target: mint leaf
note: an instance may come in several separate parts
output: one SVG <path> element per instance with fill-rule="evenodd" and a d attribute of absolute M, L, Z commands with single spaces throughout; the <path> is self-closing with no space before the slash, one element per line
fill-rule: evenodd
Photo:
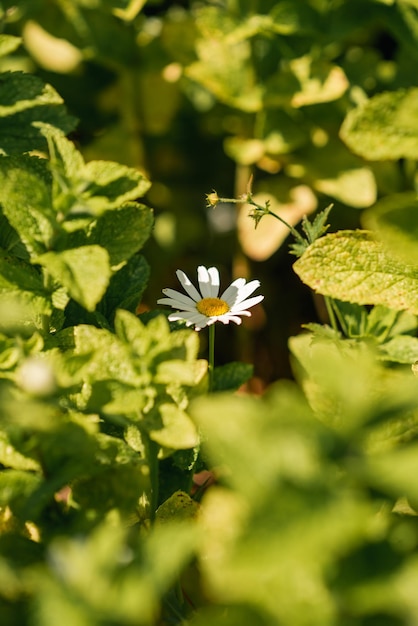
<path fill-rule="evenodd" d="M 213 373 L 213 391 L 225 391 L 227 390 L 234 391 L 250 379 L 253 374 L 253 365 L 239 362 L 232 362 L 225 365 L 216 367 Z"/>
<path fill-rule="evenodd" d="M 104 248 L 108 251 L 111 267 L 115 270 L 120 268 L 127 260 L 141 249 L 149 237 L 153 224 L 153 215 L 151 209 L 139 203 L 130 202 L 119 208 L 104 213 L 91 228 L 91 231 L 87 239 L 88 243 L 93 244 L 97 244 Z"/>
<path fill-rule="evenodd" d="M 34 157 L 21 156 L 23 157 L 0 157 L 0 194 L 2 210 L 10 225 L 15 229 L 30 255 L 35 255 L 43 253 L 49 248 L 56 226 L 55 213 L 51 205 L 50 177 L 44 160 Z"/>
<path fill-rule="evenodd" d="M 36 76 L 19 72 L 7 72 L 0 75 L 0 152 L 7 154 L 17 154 L 34 150 L 45 150 L 46 143 L 39 130 L 33 123 L 38 122 L 47 123 L 67 133 L 74 129 L 76 120 L 68 114 L 63 104 L 63 100 L 51 86 L 45 84 Z"/>
<path fill-rule="evenodd" d="M 93 311 L 103 296 L 109 283 L 111 273 L 109 265 L 109 258 L 106 250 L 96 245 L 92 245 L 58 252 L 49 252 L 37 257 L 36 261 L 44 267 L 49 274 L 65 288 L 70 296 L 89 311 Z"/>

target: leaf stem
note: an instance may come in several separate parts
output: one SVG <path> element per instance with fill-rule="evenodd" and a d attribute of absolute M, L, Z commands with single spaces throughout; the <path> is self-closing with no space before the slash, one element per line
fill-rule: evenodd
<path fill-rule="evenodd" d="M 330 321 L 333 330 L 338 331 L 338 325 L 333 306 L 332 298 L 328 296 L 324 296 L 324 299 L 327 311 Z"/>

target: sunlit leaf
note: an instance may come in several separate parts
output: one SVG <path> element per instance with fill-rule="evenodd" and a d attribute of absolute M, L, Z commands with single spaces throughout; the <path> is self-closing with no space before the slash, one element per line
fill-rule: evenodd
<path fill-rule="evenodd" d="M 189 449 L 199 444 L 199 438 L 196 427 L 190 418 L 185 412 L 175 405 L 166 403 L 159 406 L 147 415 L 147 427 L 151 439 L 166 448 L 173 449 Z"/>
<path fill-rule="evenodd" d="M 34 150 L 45 150 L 45 141 L 40 132 L 32 123 L 41 121 L 50 124 L 67 133 L 75 127 L 75 119 L 69 116 L 63 104 L 63 100 L 50 85 L 46 85 L 36 76 L 19 72 L 7 72 L 0 75 L 0 83 L 2 94 L 2 99 L 0 109 L 0 150 L 7 154 L 17 154 Z"/>
<path fill-rule="evenodd" d="M 406 263 L 414 264 L 418 264 L 418 253 L 417 249 L 418 235 L 418 202 L 416 194 L 412 192 L 408 192 L 401 194 L 394 194 L 382 199 L 363 215 L 364 224 L 375 232 L 379 239 L 383 240 L 390 251 L 392 253 Z"/>
<path fill-rule="evenodd" d="M 416 159 L 418 155 L 418 89 L 412 88 L 402 90 L 377 94 L 356 108 L 349 112 L 341 128 L 341 137 L 353 152 L 370 160 L 390 160 L 402 158 L 409 158 Z"/>
<path fill-rule="evenodd" d="M 0 57 L 5 56 L 11 53 L 19 47 L 21 43 L 21 38 L 11 35 L 0 34 Z"/>
<path fill-rule="evenodd" d="M 47 252 L 36 259 L 68 292 L 70 296 L 89 311 L 93 311 L 98 303 L 102 298 L 109 283 L 110 277 L 109 257 L 106 250 L 96 245 L 92 245 L 58 252 Z"/>
<path fill-rule="evenodd" d="M 307 249 L 303 256 L 293 265 L 294 269 L 303 282 L 309 286 L 316 292 L 342 300 L 363 304 L 382 305 L 398 310 L 407 310 L 414 314 L 418 314 L 418 270 L 416 266 L 404 264 L 389 256 L 382 243 L 376 241 L 370 233 L 365 231 L 340 231 L 319 239 Z"/>

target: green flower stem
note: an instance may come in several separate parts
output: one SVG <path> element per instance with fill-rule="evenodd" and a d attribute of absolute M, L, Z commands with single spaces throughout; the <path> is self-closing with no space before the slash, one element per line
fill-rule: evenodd
<path fill-rule="evenodd" d="M 41 314 L 41 320 L 42 330 L 45 335 L 49 335 L 51 328 L 50 324 L 51 318 L 51 314 Z M 53 288 L 53 282 L 52 278 L 48 272 L 44 268 L 43 273 L 43 284 L 46 290 L 51 293 Z"/>
<path fill-rule="evenodd" d="M 208 357 L 208 361 L 209 383 L 209 391 L 213 391 L 213 385 L 214 363 L 215 341 L 215 324 L 212 324 L 208 327 L 209 331 L 209 336 Z"/>
<path fill-rule="evenodd" d="M 270 215 L 274 217 L 287 227 L 291 233 L 299 243 L 305 243 L 304 239 L 296 229 L 289 224 L 281 217 L 277 214 L 273 212 L 269 209 L 267 208 L 265 211 L 262 207 L 258 207 L 266 212 L 264 213 Z"/>
<path fill-rule="evenodd" d="M 275 218 L 288 228 L 291 233 L 299 243 L 305 243 L 304 239 L 300 233 L 280 216 L 269 209 L 269 205 L 268 201 L 264 206 L 260 205 L 253 200 L 252 193 L 248 192 L 240 197 L 238 198 L 224 198 L 217 196 L 216 192 L 207 196 L 209 206 L 215 206 L 219 203 L 248 204 L 254 207 L 254 210 L 249 214 L 256 221 L 256 227 L 263 216 L 269 215 Z"/>
<path fill-rule="evenodd" d="M 150 439 L 148 432 L 141 429 L 141 437 L 143 441 L 145 452 L 145 456 L 149 469 L 149 474 L 150 486 L 148 500 L 149 498 L 150 514 L 150 519 L 152 523 L 155 521 L 155 515 L 158 507 L 159 487 L 159 467 L 158 454 L 159 448 L 158 444 Z"/>

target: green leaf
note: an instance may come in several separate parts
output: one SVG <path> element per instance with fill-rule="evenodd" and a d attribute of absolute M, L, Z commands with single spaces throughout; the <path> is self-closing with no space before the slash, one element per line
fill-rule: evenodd
<path fill-rule="evenodd" d="M 154 408 L 151 412 L 147 414 L 145 423 L 151 439 L 156 442 L 162 447 L 175 450 L 192 448 L 199 444 L 199 437 L 195 425 L 187 414 L 181 409 L 174 404 L 164 403 Z"/>
<path fill-rule="evenodd" d="M 381 353 L 383 359 L 394 362 L 408 364 L 412 364 L 418 360 L 418 338 L 410 336 L 397 336 L 380 346 L 379 350 Z"/>
<path fill-rule="evenodd" d="M 239 362 L 232 362 L 222 366 L 215 367 L 213 375 L 213 391 L 224 391 L 228 390 L 233 391 L 237 390 L 242 385 L 250 379 L 253 374 L 253 365 Z"/>
<path fill-rule="evenodd" d="M 115 380 L 96 380 L 91 383 L 91 392 L 87 404 L 87 410 L 93 412 L 100 413 L 105 419 L 108 415 L 111 421 L 115 419 L 120 422 L 124 422 L 124 418 L 134 419 L 138 419 L 141 413 L 152 400 L 152 389 L 145 390 L 137 384 L 136 386 L 131 385 Z"/>
<path fill-rule="evenodd" d="M 347 77 L 341 67 L 334 65 L 323 59 L 315 60 L 309 54 L 290 60 L 287 66 L 279 71 L 266 82 L 266 90 L 264 101 L 266 106 L 277 106 L 290 105 L 296 108 L 337 100 L 345 93 L 349 85 Z"/>
<path fill-rule="evenodd" d="M 301 280 L 316 292 L 341 300 L 360 304 L 383 305 L 396 310 L 407 310 L 414 314 L 418 314 L 418 268 L 411 265 L 403 264 L 388 255 L 382 243 L 375 240 L 369 231 L 340 231 L 321 238 L 311 245 L 293 267 Z"/>
<path fill-rule="evenodd" d="M 88 369 L 88 377 L 91 381 L 108 380 L 116 379 L 134 387 L 141 384 L 141 377 L 135 369 L 130 357 L 130 351 L 114 334 L 107 330 L 88 325 L 79 324 L 73 328 L 67 329 L 61 332 L 58 337 L 61 349 L 74 351 L 76 355 L 90 355 L 90 361 Z"/>
<path fill-rule="evenodd" d="M 389 433 L 391 420 L 407 422 L 409 413 L 415 410 L 416 402 L 416 383 L 409 368 L 389 369 L 376 359 L 377 351 L 367 348 L 367 342 L 348 341 L 330 333 L 319 335 L 303 334 L 290 338 L 289 345 L 292 355 L 298 360 L 293 362 L 295 375 L 302 385 L 311 406 L 321 420 L 341 433 L 350 433 L 356 438 L 364 439 L 364 434 L 360 432 L 360 428 L 369 429 L 373 432 L 373 424 L 377 422 L 379 427 Z"/>
<path fill-rule="evenodd" d="M 3 212 L 9 223 L 15 230 L 31 255 L 41 254 L 49 248 L 56 226 L 55 213 L 51 205 L 50 177 L 45 165 L 46 161 L 33 157 L 1 157 L 0 162 L 0 199 Z"/>
<path fill-rule="evenodd" d="M 411 89 L 384 93 L 376 95 L 348 113 L 341 128 L 340 135 L 343 140 L 353 152 L 369 160 L 393 160 L 403 158 L 418 159 L 418 88 L 409 88 Z"/>
<path fill-rule="evenodd" d="M 138 458 L 137 462 L 105 462 L 97 463 L 96 468 L 87 475 L 76 480 L 72 485 L 74 501 L 87 513 L 91 516 L 93 512 L 100 520 L 107 511 L 117 508 L 122 512 L 131 513 L 135 510 L 139 499 L 143 494 L 148 485 L 148 477 L 144 466 L 140 463 Z"/>
<path fill-rule="evenodd" d="M 23 322 L 26 317 L 28 321 L 32 319 L 34 323 L 37 315 L 46 314 L 51 312 L 51 306 L 50 295 L 43 285 L 43 280 L 41 274 L 32 266 L 14 257 L 7 254 L 0 249 L 0 306 L 1 312 L 0 317 L 11 322 L 14 315 L 16 321 L 20 319 Z M 9 308 L 9 314 L 6 313 Z"/>
<path fill-rule="evenodd" d="M 414 264 L 418 264 L 418 202 L 416 193 L 409 192 L 398 194 L 394 194 L 383 199 L 377 203 L 368 211 L 363 216 L 364 223 L 367 227 L 376 232 L 377 237 L 382 240 L 391 252 L 406 263 Z"/>
<path fill-rule="evenodd" d="M 310 5 L 302 0 L 284 0 L 276 4 L 270 13 L 274 21 L 273 31 L 281 35 L 299 35 L 309 33 L 315 34 L 319 26 L 318 14 Z"/>
<path fill-rule="evenodd" d="M 377 188 L 375 178 L 371 169 L 365 166 L 364 162 L 358 157 L 352 154 L 342 142 L 336 138 L 331 137 L 324 146 L 307 146 L 297 157 L 296 163 L 301 165 L 306 172 L 305 176 L 310 185 L 317 191 L 327 195 L 355 208 L 363 208 L 371 206 L 376 200 Z"/>
<path fill-rule="evenodd" d="M 144 194 L 150 186 L 149 182 L 139 170 L 109 161 L 91 161 L 85 165 L 84 160 L 72 142 L 67 139 L 62 132 L 46 124 L 37 124 L 48 141 L 50 159 L 50 166 L 53 178 L 53 189 L 54 205 L 70 220 L 78 217 L 93 216 L 99 216 L 106 211 L 117 208 L 122 204 L 136 199 Z M 71 220 L 65 225 L 71 230 Z"/>
<path fill-rule="evenodd" d="M 414 442 L 407 446 L 391 451 L 384 455 L 374 456 L 370 458 L 369 464 L 367 470 L 368 476 L 373 485 L 384 490 L 396 498 L 401 495 L 407 498 L 413 506 L 418 506 L 418 487 L 414 478 L 418 469 L 418 444 Z"/>
<path fill-rule="evenodd" d="M 132 202 L 114 210 L 109 211 L 102 215 L 92 227 L 87 240 L 91 244 L 98 244 L 108 251 L 111 266 L 114 270 L 119 268 L 125 262 L 141 249 L 149 237 L 153 224 L 153 215 L 151 209 L 144 205 Z"/>
<path fill-rule="evenodd" d="M 84 194 L 86 198 L 91 198 L 89 204 L 94 212 L 96 203 L 98 212 L 103 210 L 101 206 L 105 198 L 106 202 L 106 210 L 117 207 L 129 201 L 133 201 L 142 196 L 147 192 L 151 185 L 150 183 L 140 171 L 112 161 L 90 161 L 85 167 L 82 173 L 83 178 L 87 185 Z"/>
<path fill-rule="evenodd" d="M 156 372 L 155 381 L 164 384 L 174 384 L 192 386 L 198 383 L 202 378 L 206 372 L 207 368 L 207 363 L 205 360 L 195 361 L 186 361 L 179 359 L 168 359 L 158 364 Z"/>
<path fill-rule="evenodd" d="M 289 383 L 281 382 L 263 399 L 246 396 L 237 396 L 226 392 L 196 399 L 190 404 L 190 413 L 200 430 L 204 448 L 215 467 L 226 464 L 228 468 L 225 480 L 231 487 L 254 503 L 264 499 L 276 492 L 280 480 L 288 480 L 303 484 L 315 479 L 316 471 L 315 449 L 308 445 L 308 441 L 319 436 L 320 425 L 311 420 L 311 411 L 296 386 Z"/>
<path fill-rule="evenodd" d="M 12 444 L 6 432 L 2 432 L 0 432 L 0 463 L 6 468 L 18 470 L 40 471 L 40 465 L 34 460 L 16 450 Z"/>
<path fill-rule="evenodd" d="M 46 143 L 39 130 L 34 123 L 39 122 L 47 123 L 60 129 L 66 133 L 72 130 L 75 125 L 75 118 L 69 116 L 63 104 L 63 100 L 50 85 L 46 85 L 36 76 L 19 72 L 8 72 L 0 75 L 0 86 L 2 97 L 0 108 L 0 150 L 7 154 L 17 154 L 34 150 L 44 150 Z"/>
<path fill-rule="evenodd" d="M 262 133 L 264 146 L 267 153 L 272 155 L 281 154 L 286 154 L 294 151 L 299 148 L 307 142 L 309 138 L 308 131 L 304 124 L 304 120 L 300 116 L 298 111 L 285 111 L 281 109 L 266 109 L 260 116 L 262 123 Z"/>
<path fill-rule="evenodd" d="M 165 501 L 160 505 L 156 512 L 156 518 L 159 523 L 165 523 L 175 521 L 189 520 L 195 518 L 199 508 L 199 504 L 195 501 L 186 493 L 182 491 L 176 491 Z"/>
<path fill-rule="evenodd" d="M 149 280 L 150 270 L 148 263 L 142 255 L 134 254 L 123 267 L 112 276 L 106 293 L 98 308 L 108 319 L 112 319 L 117 308 L 125 309 L 134 314 L 141 300 L 142 295 L 146 288 Z"/>
<path fill-rule="evenodd" d="M 71 297 L 89 311 L 93 311 L 103 296 L 109 283 L 111 273 L 109 265 L 109 257 L 107 251 L 96 245 L 92 245 L 58 252 L 49 252 L 36 258 L 36 262 L 42 265 L 50 275 L 66 289 Z"/>
<path fill-rule="evenodd" d="M 193 362 L 197 357 L 199 346 L 199 340 L 196 332 L 187 329 L 174 332 L 170 332 L 170 326 L 165 316 L 160 314 L 148 321 L 146 325 L 136 316 L 125 310 L 120 309 L 116 312 L 115 321 L 115 332 L 122 342 L 127 344 L 130 350 L 138 358 L 142 368 L 145 362 L 148 362 L 150 369 L 154 372 L 160 362 L 179 359 Z"/>
<path fill-rule="evenodd" d="M 0 57 L 6 56 L 14 51 L 21 45 L 22 41 L 21 37 L 10 35 L 0 34 Z"/>
<path fill-rule="evenodd" d="M 185 68 L 185 75 L 190 79 L 200 84 L 216 97 L 219 101 L 246 112 L 256 112 L 262 108 L 262 86 L 258 84 L 254 70 L 249 61 L 251 53 L 251 46 L 246 40 L 229 45 L 226 39 L 211 39 L 209 45 L 207 39 L 201 39 L 196 46 L 199 60 Z"/>
<path fill-rule="evenodd" d="M 26 504 L 26 499 L 36 491 L 39 485 L 41 480 L 40 476 L 34 473 L 15 469 L 4 469 L 0 474 L 0 506 L 3 507 L 9 506 L 14 513 L 18 515 L 21 514 Z"/>

